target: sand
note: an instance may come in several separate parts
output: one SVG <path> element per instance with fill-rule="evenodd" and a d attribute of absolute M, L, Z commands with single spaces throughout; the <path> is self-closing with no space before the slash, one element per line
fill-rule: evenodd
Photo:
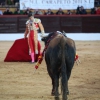
<path fill-rule="evenodd" d="M 3 62 L 8 50 L 9 50 L 13 43 L 13 41 L 0 41 L 0 100 L 54 100 L 54 98 L 55 97 L 51 96 L 51 88 L 52 90 L 51 80 L 48 74 L 46 67 L 45 61 L 43 59 L 43 61 L 39 68 L 35 73 L 36 74 L 33 73 L 35 64 L 31 64 L 28 62 Z M 77 50 L 77 52 L 81 61 L 81 64 L 77 65 L 76 62 L 73 68 L 71 76 L 69 82 L 69 89 L 70 93 L 68 96 L 68 100 L 100 100 L 100 41 L 75 41 Z M 43 48 L 43 42 L 41 42 Z M 62 98 L 60 94 L 60 100 Z"/>

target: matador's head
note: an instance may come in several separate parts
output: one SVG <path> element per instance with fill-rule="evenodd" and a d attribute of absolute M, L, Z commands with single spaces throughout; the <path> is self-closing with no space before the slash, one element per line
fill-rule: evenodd
<path fill-rule="evenodd" d="M 29 12 L 28 17 L 32 22 L 34 20 L 34 16 L 33 16 L 32 12 Z"/>

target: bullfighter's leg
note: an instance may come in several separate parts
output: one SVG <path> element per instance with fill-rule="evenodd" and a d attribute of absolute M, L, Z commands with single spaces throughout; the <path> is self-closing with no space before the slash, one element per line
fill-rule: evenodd
<path fill-rule="evenodd" d="M 33 32 L 35 33 L 34 36 L 35 49 L 35 53 L 38 54 L 38 36 L 37 31 Z"/>
<path fill-rule="evenodd" d="M 29 55 L 31 55 L 31 51 L 29 42 L 29 38 L 28 36 L 28 41 L 29 51 Z"/>

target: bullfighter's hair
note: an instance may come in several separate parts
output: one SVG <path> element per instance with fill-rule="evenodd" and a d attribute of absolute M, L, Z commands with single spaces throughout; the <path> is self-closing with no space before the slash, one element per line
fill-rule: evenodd
<path fill-rule="evenodd" d="M 28 17 L 29 17 L 33 16 L 32 12 L 29 12 Z"/>

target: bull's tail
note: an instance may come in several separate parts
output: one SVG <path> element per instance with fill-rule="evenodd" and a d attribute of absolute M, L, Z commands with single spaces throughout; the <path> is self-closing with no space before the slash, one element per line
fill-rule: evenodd
<path fill-rule="evenodd" d="M 61 84 L 62 86 L 61 85 L 62 95 L 62 100 L 67 100 L 67 92 L 66 94 L 67 90 L 67 78 L 66 69 L 65 56 L 65 43 L 66 45 L 65 37 L 63 35 L 60 42 L 61 48 L 62 57 L 61 55 L 62 59 L 61 57 L 62 61 L 61 66 L 61 78 L 62 76 L 61 80 Z"/>

